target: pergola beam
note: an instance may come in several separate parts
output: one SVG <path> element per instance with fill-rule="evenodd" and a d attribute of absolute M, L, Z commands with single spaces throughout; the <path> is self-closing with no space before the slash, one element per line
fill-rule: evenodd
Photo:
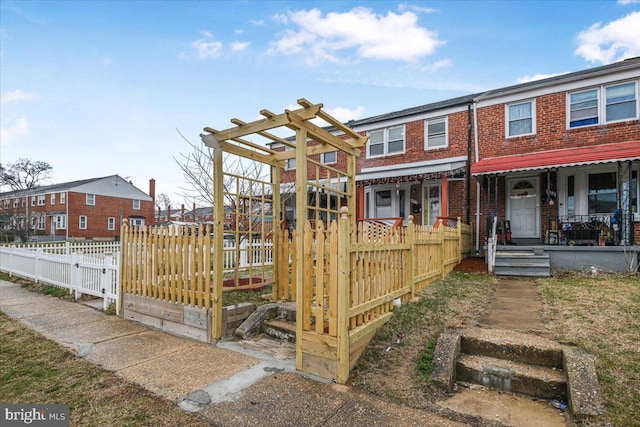
<path fill-rule="evenodd" d="M 305 120 L 294 111 L 284 110 L 290 122 L 287 126 L 294 130 L 305 129 L 311 138 L 333 146 L 337 150 L 342 151 L 355 156 L 359 155 L 359 151 L 356 147 L 352 145 L 353 140 L 343 140 L 321 128 Z"/>
<path fill-rule="evenodd" d="M 286 112 L 281 114 L 256 121 L 237 127 L 215 132 L 216 136 L 220 141 L 227 140 L 231 140 L 235 138 L 242 137 L 251 134 L 261 132 L 280 127 L 289 125 L 290 123 Z M 304 120 L 308 120 L 317 117 L 318 113 L 322 109 L 322 104 L 316 104 L 306 108 L 296 110 L 293 112 Z"/>

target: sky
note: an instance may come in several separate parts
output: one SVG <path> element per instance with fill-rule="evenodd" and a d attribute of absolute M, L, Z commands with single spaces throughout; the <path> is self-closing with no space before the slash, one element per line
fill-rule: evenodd
<path fill-rule="evenodd" d="M 580 1 L 195 1 L 110 1 L 0 0 L 0 163 L 6 166 L 22 158 L 47 162 L 54 168 L 48 184 L 119 174 L 147 193 L 149 178 L 156 179 L 156 193 L 166 193 L 174 204 L 192 203 L 181 196 L 186 183 L 177 162 L 192 150 L 187 141 L 198 144 L 204 127 L 227 129 L 233 117 L 247 122 L 260 119 L 259 110 L 266 109 L 278 114 L 289 108 L 296 108 L 299 97 L 324 105 L 324 111 L 345 122 L 564 73 L 587 69 L 640 55 L 640 0 Z"/>

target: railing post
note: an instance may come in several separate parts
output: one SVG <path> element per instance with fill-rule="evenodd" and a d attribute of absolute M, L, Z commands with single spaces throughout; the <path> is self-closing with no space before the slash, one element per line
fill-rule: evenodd
<path fill-rule="evenodd" d="M 461 217 L 457 217 L 457 227 L 456 232 L 457 230 L 458 246 L 458 262 L 459 264 L 462 260 L 462 251 L 463 247 L 462 234 L 462 226 Z"/>
<path fill-rule="evenodd" d="M 340 384 L 345 384 L 349 376 L 349 362 L 350 358 L 349 337 L 349 324 L 348 320 L 350 305 L 349 272 L 350 268 L 349 264 L 350 224 L 347 207 L 343 206 L 340 211 L 341 213 L 338 232 L 338 280 L 337 287 L 338 291 L 337 308 L 337 376 L 336 381 Z"/>
<path fill-rule="evenodd" d="M 34 281 L 35 283 L 39 283 L 40 271 L 40 261 L 40 257 L 42 253 L 42 249 L 38 248 L 37 247 L 35 251 L 34 266 Z"/>
<path fill-rule="evenodd" d="M 406 232 L 406 242 L 409 246 L 409 253 L 407 263 L 407 281 L 410 285 L 411 291 L 411 298 L 415 297 L 415 232 L 415 228 L 414 219 L 413 215 L 409 215 L 408 220 Z"/>

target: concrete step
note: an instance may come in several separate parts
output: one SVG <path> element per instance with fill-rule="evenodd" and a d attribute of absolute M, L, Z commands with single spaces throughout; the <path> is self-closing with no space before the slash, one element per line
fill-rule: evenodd
<path fill-rule="evenodd" d="M 296 324 L 292 322 L 279 318 L 267 320 L 262 323 L 260 330 L 267 335 L 277 339 L 294 343 L 296 342 Z"/>
<path fill-rule="evenodd" d="M 524 252 L 516 251 L 501 251 L 496 253 L 494 272 L 497 276 L 543 277 L 551 277 L 550 259 L 548 254 L 544 253 L 535 253 L 531 251 Z"/>
<path fill-rule="evenodd" d="M 461 335 L 461 353 L 476 356 L 482 356 L 547 367 L 559 370 L 563 369 L 563 347 L 555 342 L 545 338 L 503 329 L 467 329 Z"/>
<path fill-rule="evenodd" d="M 550 267 L 527 267 L 519 268 L 515 266 L 501 266 L 499 267 L 494 267 L 494 272 L 496 276 L 528 277 L 551 277 Z"/>
<path fill-rule="evenodd" d="M 564 371 L 536 365 L 532 365 L 483 356 L 463 355 L 458 358 L 456 368 L 456 380 L 464 382 L 478 384 L 495 389 L 516 393 L 549 400 L 555 399 L 566 401 L 567 397 L 567 381 Z"/>

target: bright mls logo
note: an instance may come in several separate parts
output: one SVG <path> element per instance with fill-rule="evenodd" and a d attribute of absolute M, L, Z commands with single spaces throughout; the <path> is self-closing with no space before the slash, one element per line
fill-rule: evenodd
<path fill-rule="evenodd" d="M 35 405 L 27 404 L 14 404 L 10 405 L 4 404 L 0 404 L 0 421 L 2 426 L 10 426 L 29 425 L 45 427 L 69 427 L 69 405 L 52 404 L 50 405 L 44 404 Z"/>

